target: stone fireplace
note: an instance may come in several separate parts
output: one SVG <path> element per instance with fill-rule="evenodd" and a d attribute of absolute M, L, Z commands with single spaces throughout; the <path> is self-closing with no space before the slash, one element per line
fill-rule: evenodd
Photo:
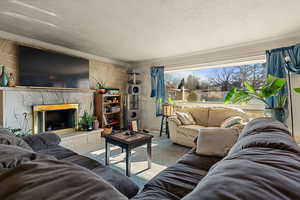
<path fill-rule="evenodd" d="M 79 105 L 77 104 L 59 104 L 55 105 L 33 105 L 33 134 L 37 133 L 51 131 L 51 132 L 60 133 L 75 132 L 78 127 L 78 111 Z"/>
<path fill-rule="evenodd" d="M 85 111 L 93 114 L 94 90 L 68 89 L 42 88 L 24 88 L 20 87 L 12 88 L 8 87 L 0 89 L 0 127 L 19 129 L 32 133 L 36 133 L 50 130 L 59 133 L 70 132 L 77 128 L 78 121 Z"/>

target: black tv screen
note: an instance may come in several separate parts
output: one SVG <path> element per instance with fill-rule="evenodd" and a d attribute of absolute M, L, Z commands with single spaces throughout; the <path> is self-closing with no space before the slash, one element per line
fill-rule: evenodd
<path fill-rule="evenodd" d="M 19 46 L 19 55 L 20 77 L 20 82 L 22 86 L 48 87 L 65 88 L 89 88 L 89 60 L 52 52 L 23 46 Z"/>

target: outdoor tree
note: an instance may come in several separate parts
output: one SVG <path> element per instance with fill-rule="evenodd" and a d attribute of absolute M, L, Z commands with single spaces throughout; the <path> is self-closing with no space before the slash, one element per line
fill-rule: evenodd
<path fill-rule="evenodd" d="M 195 90 L 199 88 L 201 84 L 200 81 L 200 77 L 197 77 L 193 75 L 189 75 L 186 80 L 185 87 L 186 89 Z"/>
<path fill-rule="evenodd" d="M 222 70 L 218 72 L 215 76 L 211 78 L 210 83 L 212 86 L 217 87 L 221 89 L 221 91 L 227 91 L 231 89 L 234 85 L 235 81 L 236 81 L 234 76 L 235 72 L 233 68 L 231 68 L 227 67 L 229 68 L 222 68 Z"/>

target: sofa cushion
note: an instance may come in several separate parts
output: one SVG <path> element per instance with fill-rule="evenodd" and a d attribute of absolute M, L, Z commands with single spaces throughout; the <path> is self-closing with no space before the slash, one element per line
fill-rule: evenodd
<path fill-rule="evenodd" d="M 38 133 L 40 134 L 36 134 L 23 137 L 23 140 L 27 142 L 31 147 L 34 151 L 38 151 L 43 149 L 47 149 L 48 147 L 49 146 L 58 145 L 61 141 L 60 137 L 54 133 Z"/>
<path fill-rule="evenodd" d="M 220 127 L 223 128 L 230 128 L 237 124 L 241 124 L 243 120 L 242 117 L 238 116 L 232 116 L 234 117 L 230 117 L 225 120 L 222 122 Z"/>
<path fill-rule="evenodd" d="M 282 200 L 300 199 L 300 148 L 291 136 L 287 129 L 282 123 L 268 119 L 261 118 L 249 123 L 228 155 L 221 161 L 214 165 L 194 190 L 183 199 L 186 200 L 203 200 L 212 199 L 216 200 L 227 199 L 241 199 Z"/>
<path fill-rule="evenodd" d="M 201 155 L 216 156 L 225 156 L 236 142 L 238 138 L 239 134 L 239 130 L 238 129 L 228 128 L 206 128 L 200 130 L 197 141 L 196 153 Z"/>
<path fill-rule="evenodd" d="M 22 148 L 22 147 L 17 146 L 13 145 L 0 144 L 0 169 L 9 169 L 14 168 L 23 163 L 27 163 L 26 162 L 35 160 L 40 159 L 55 159 L 55 158 L 48 155 L 36 153 L 31 150 Z"/>
<path fill-rule="evenodd" d="M 208 126 L 208 122 L 209 108 L 205 107 L 198 107 L 197 109 L 197 107 L 193 109 L 189 112 L 191 113 L 193 117 L 196 122 L 196 124 L 203 126 Z"/>
<path fill-rule="evenodd" d="M 110 168 L 103 165 L 102 166 L 98 166 L 97 168 L 92 169 L 92 171 L 111 184 L 119 191 L 123 194 L 130 198 L 134 197 L 138 192 L 139 191 L 139 187 L 126 176 L 120 172 Z"/>
<path fill-rule="evenodd" d="M 206 174 L 210 167 L 221 159 L 220 157 L 204 156 L 200 156 L 196 154 L 194 150 L 192 150 L 186 154 L 176 163 L 163 171 L 156 176 L 146 184 L 142 192 L 135 197 L 134 200 L 156 200 L 160 199 L 167 200 L 177 200 L 181 199 L 186 195 L 191 192 Z"/>
<path fill-rule="evenodd" d="M 143 191 L 133 199 L 149 200 L 160 199 L 167 199 L 178 200 L 182 198 L 193 190 L 201 179 L 206 175 L 207 171 L 182 163 L 176 163 L 176 164 L 166 169 L 160 173 L 155 177 L 148 182 L 144 187 Z M 151 195 L 154 194 L 155 198 Z M 156 194 L 154 193 L 159 192 Z"/>
<path fill-rule="evenodd" d="M 13 135 L 9 132 L 3 132 L 3 130 L 0 134 L 0 144 L 10 145 L 14 145 L 28 150 L 32 150 L 32 148 L 22 139 Z"/>
<path fill-rule="evenodd" d="M 196 106 L 198 107 L 181 108 L 181 110 L 179 111 L 186 112 L 190 112 L 193 117 L 197 125 L 206 126 L 208 125 L 208 113 L 209 109 L 208 107 L 204 107 L 200 106 L 202 107 Z"/>
<path fill-rule="evenodd" d="M 121 200 L 126 200 L 127 198 L 99 176 L 88 170 L 74 164 L 67 162 L 59 161 L 34 152 L 30 152 L 15 146 L 0 145 L 0 162 L 9 158 L 13 159 L 17 158 L 23 162 L 12 162 L 15 164 L 9 166 L 12 168 L 3 173 L 2 173 L 0 181 L 0 199 L 20 200 L 47 199 L 58 200 L 62 199 L 69 200 L 79 200 L 83 199 L 88 200 L 97 199 L 110 200 L 108 199 Z"/>
<path fill-rule="evenodd" d="M 189 112 L 176 112 L 176 114 L 178 118 L 184 126 L 185 125 L 195 125 L 196 123 L 192 116 Z"/>
<path fill-rule="evenodd" d="M 209 127 L 220 127 L 222 123 L 223 122 L 230 117 L 237 116 L 246 117 L 246 113 L 243 111 L 239 109 L 234 108 L 216 107 L 212 107 L 210 108 L 209 109 L 208 126 Z"/>
<path fill-rule="evenodd" d="M 97 161 L 86 156 L 75 154 L 61 160 L 65 161 L 70 162 L 86 168 L 92 171 L 114 186 L 116 189 L 129 198 L 133 197 L 139 191 L 139 187 L 126 176 L 123 174 L 115 170 L 105 166 Z"/>
<path fill-rule="evenodd" d="M 77 155 L 77 154 L 70 150 L 63 147 L 59 145 L 49 145 L 47 148 L 38 150 L 39 151 L 35 151 L 37 152 L 53 156 L 58 159 L 60 160 L 66 158 L 70 157 L 71 156 Z"/>

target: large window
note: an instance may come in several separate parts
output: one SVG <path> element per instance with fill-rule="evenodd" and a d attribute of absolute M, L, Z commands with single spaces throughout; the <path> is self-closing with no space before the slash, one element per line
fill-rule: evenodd
<path fill-rule="evenodd" d="M 223 100 L 227 92 L 232 88 L 243 88 L 244 86 L 243 82 L 246 81 L 258 88 L 264 83 L 266 76 L 266 70 L 265 63 L 259 63 L 255 64 L 250 64 L 238 66 L 211 68 L 192 70 L 183 71 L 177 72 L 166 72 L 165 79 L 168 97 L 172 98 L 177 101 L 190 102 L 198 102 L 204 103 L 206 102 L 219 103 L 223 102 Z M 251 102 L 253 105 L 259 102 Z"/>

